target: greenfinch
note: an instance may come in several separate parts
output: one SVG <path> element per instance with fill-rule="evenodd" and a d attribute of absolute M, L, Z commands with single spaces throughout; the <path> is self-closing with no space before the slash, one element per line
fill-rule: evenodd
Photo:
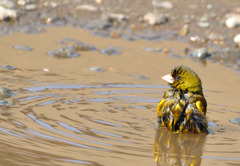
<path fill-rule="evenodd" d="M 170 84 L 170 89 L 165 92 L 164 95 L 157 108 L 157 115 L 158 121 L 162 127 L 163 126 L 167 127 L 171 131 L 176 132 L 180 132 L 204 133 L 208 134 L 208 125 L 206 117 L 207 103 L 205 99 L 203 94 L 202 85 L 201 81 L 199 77 L 194 71 L 189 68 L 185 66 L 178 66 L 171 70 L 171 74 L 166 75 L 161 78 Z"/>

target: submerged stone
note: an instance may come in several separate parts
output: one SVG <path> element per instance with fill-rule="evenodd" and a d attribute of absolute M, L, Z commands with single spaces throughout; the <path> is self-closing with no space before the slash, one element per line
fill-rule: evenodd
<path fill-rule="evenodd" d="M 9 65 L 2 65 L 2 69 L 3 68 L 11 70 L 15 70 L 17 68 Z"/>
<path fill-rule="evenodd" d="M 240 117 L 238 117 L 236 118 L 231 120 L 232 123 L 240 125 Z"/>
<path fill-rule="evenodd" d="M 100 51 L 102 54 L 111 55 L 117 55 L 121 54 L 121 52 L 122 48 L 118 47 L 109 47 L 105 49 L 103 49 Z"/>
<path fill-rule="evenodd" d="M 0 87 L 0 100 L 2 100 L 10 97 L 14 95 L 16 94 L 14 93 L 9 89 L 5 87 Z"/>
<path fill-rule="evenodd" d="M 32 50 L 32 48 L 28 46 L 24 45 L 17 45 L 13 47 L 15 50 L 19 50 L 30 51 Z"/>
<path fill-rule="evenodd" d="M 103 68 L 99 67 L 92 67 L 88 69 L 91 71 L 103 72 L 105 70 Z"/>
<path fill-rule="evenodd" d="M 77 52 L 76 53 L 74 47 L 70 46 L 68 47 L 62 47 L 57 49 L 53 51 L 48 52 L 48 55 L 54 56 L 54 57 L 63 59 L 66 58 L 71 58 L 75 57 L 80 56 Z"/>
<path fill-rule="evenodd" d="M 134 77 L 138 79 L 149 79 L 149 77 L 141 75 L 137 75 L 131 74 L 130 76 Z"/>

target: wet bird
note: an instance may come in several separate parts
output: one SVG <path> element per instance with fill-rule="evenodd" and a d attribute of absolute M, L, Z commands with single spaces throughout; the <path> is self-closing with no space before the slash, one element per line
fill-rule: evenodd
<path fill-rule="evenodd" d="M 163 126 L 167 127 L 170 131 L 179 132 L 183 132 L 204 133 L 208 134 L 208 125 L 206 117 L 207 103 L 205 99 L 203 94 L 201 81 L 198 75 L 194 71 L 189 68 L 185 66 L 178 66 L 171 70 L 171 74 L 166 75 L 161 78 L 170 84 L 170 89 L 165 92 L 164 95 L 157 108 L 157 115 L 158 121 L 162 127 Z"/>

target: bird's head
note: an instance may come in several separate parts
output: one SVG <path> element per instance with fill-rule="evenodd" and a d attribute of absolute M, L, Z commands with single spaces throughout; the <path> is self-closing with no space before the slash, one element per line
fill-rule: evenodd
<path fill-rule="evenodd" d="M 202 88 L 201 81 L 199 77 L 194 71 L 189 68 L 185 66 L 178 66 L 173 69 L 172 68 L 171 74 L 166 75 L 162 77 L 162 79 L 168 82 L 169 82 L 170 86 L 179 90 L 183 90 L 184 91 L 186 90 L 190 92 L 198 92 L 202 93 Z"/>

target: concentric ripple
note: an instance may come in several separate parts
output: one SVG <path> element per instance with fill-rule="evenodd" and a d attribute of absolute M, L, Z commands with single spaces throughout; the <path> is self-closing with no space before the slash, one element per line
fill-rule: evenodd
<path fill-rule="evenodd" d="M 158 132 L 156 138 L 154 138 L 155 132 L 154 126 L 156 113 L 155 109 L 166 87 L 167 86 L 147 85 L 116 84 L 80 85 L 44 85 L 42 86 L 35 86 L 22 88 L 17 95 L 12 98 L 12 105 L 4 107 L 1 114 L 0 131 L 2 134 L 1 141 L 8 146 L 18 150 L 13 153 L 23 160 L 34 156 L 39 159 L 43 159 L 55 164 L 63 162 L 67 164 L 98 165 L 109 165 L 106 158 L 110 157 L 113 158 L 117 165 L 123 165 L 133 161 L 137 164 L 147 160 L 154 161 L 153 152 L 157 162 L 163 160 L 163 156 L 159 156 L 159 152 L 154 151 L 152 148 L 161 150 L 160 144 L 169 144 L 170 139 L 181 147 L 179 140 L 187 139 L 179 136 Z M 193 158 L 189 158 L 189 161 L 196 161 L 201 164 L 201 158 L 210 158 L 215 156 L 204 156 L 205 137 L 199 137 L 189 140 L 201 151 Z M 174 158 L 176 158 L 177 152 L 170 151 L 165 149 L 163 154 L 168 155 L 176 153 Z M 202 143 L 196 144 L 193 142 L 197 139 Z M 227 140 L 230 144 L 234 140 Z M 180 155 L 180 159 L 187 158 Z M 215 135 L 210 135 L 209 140 Z"/>

